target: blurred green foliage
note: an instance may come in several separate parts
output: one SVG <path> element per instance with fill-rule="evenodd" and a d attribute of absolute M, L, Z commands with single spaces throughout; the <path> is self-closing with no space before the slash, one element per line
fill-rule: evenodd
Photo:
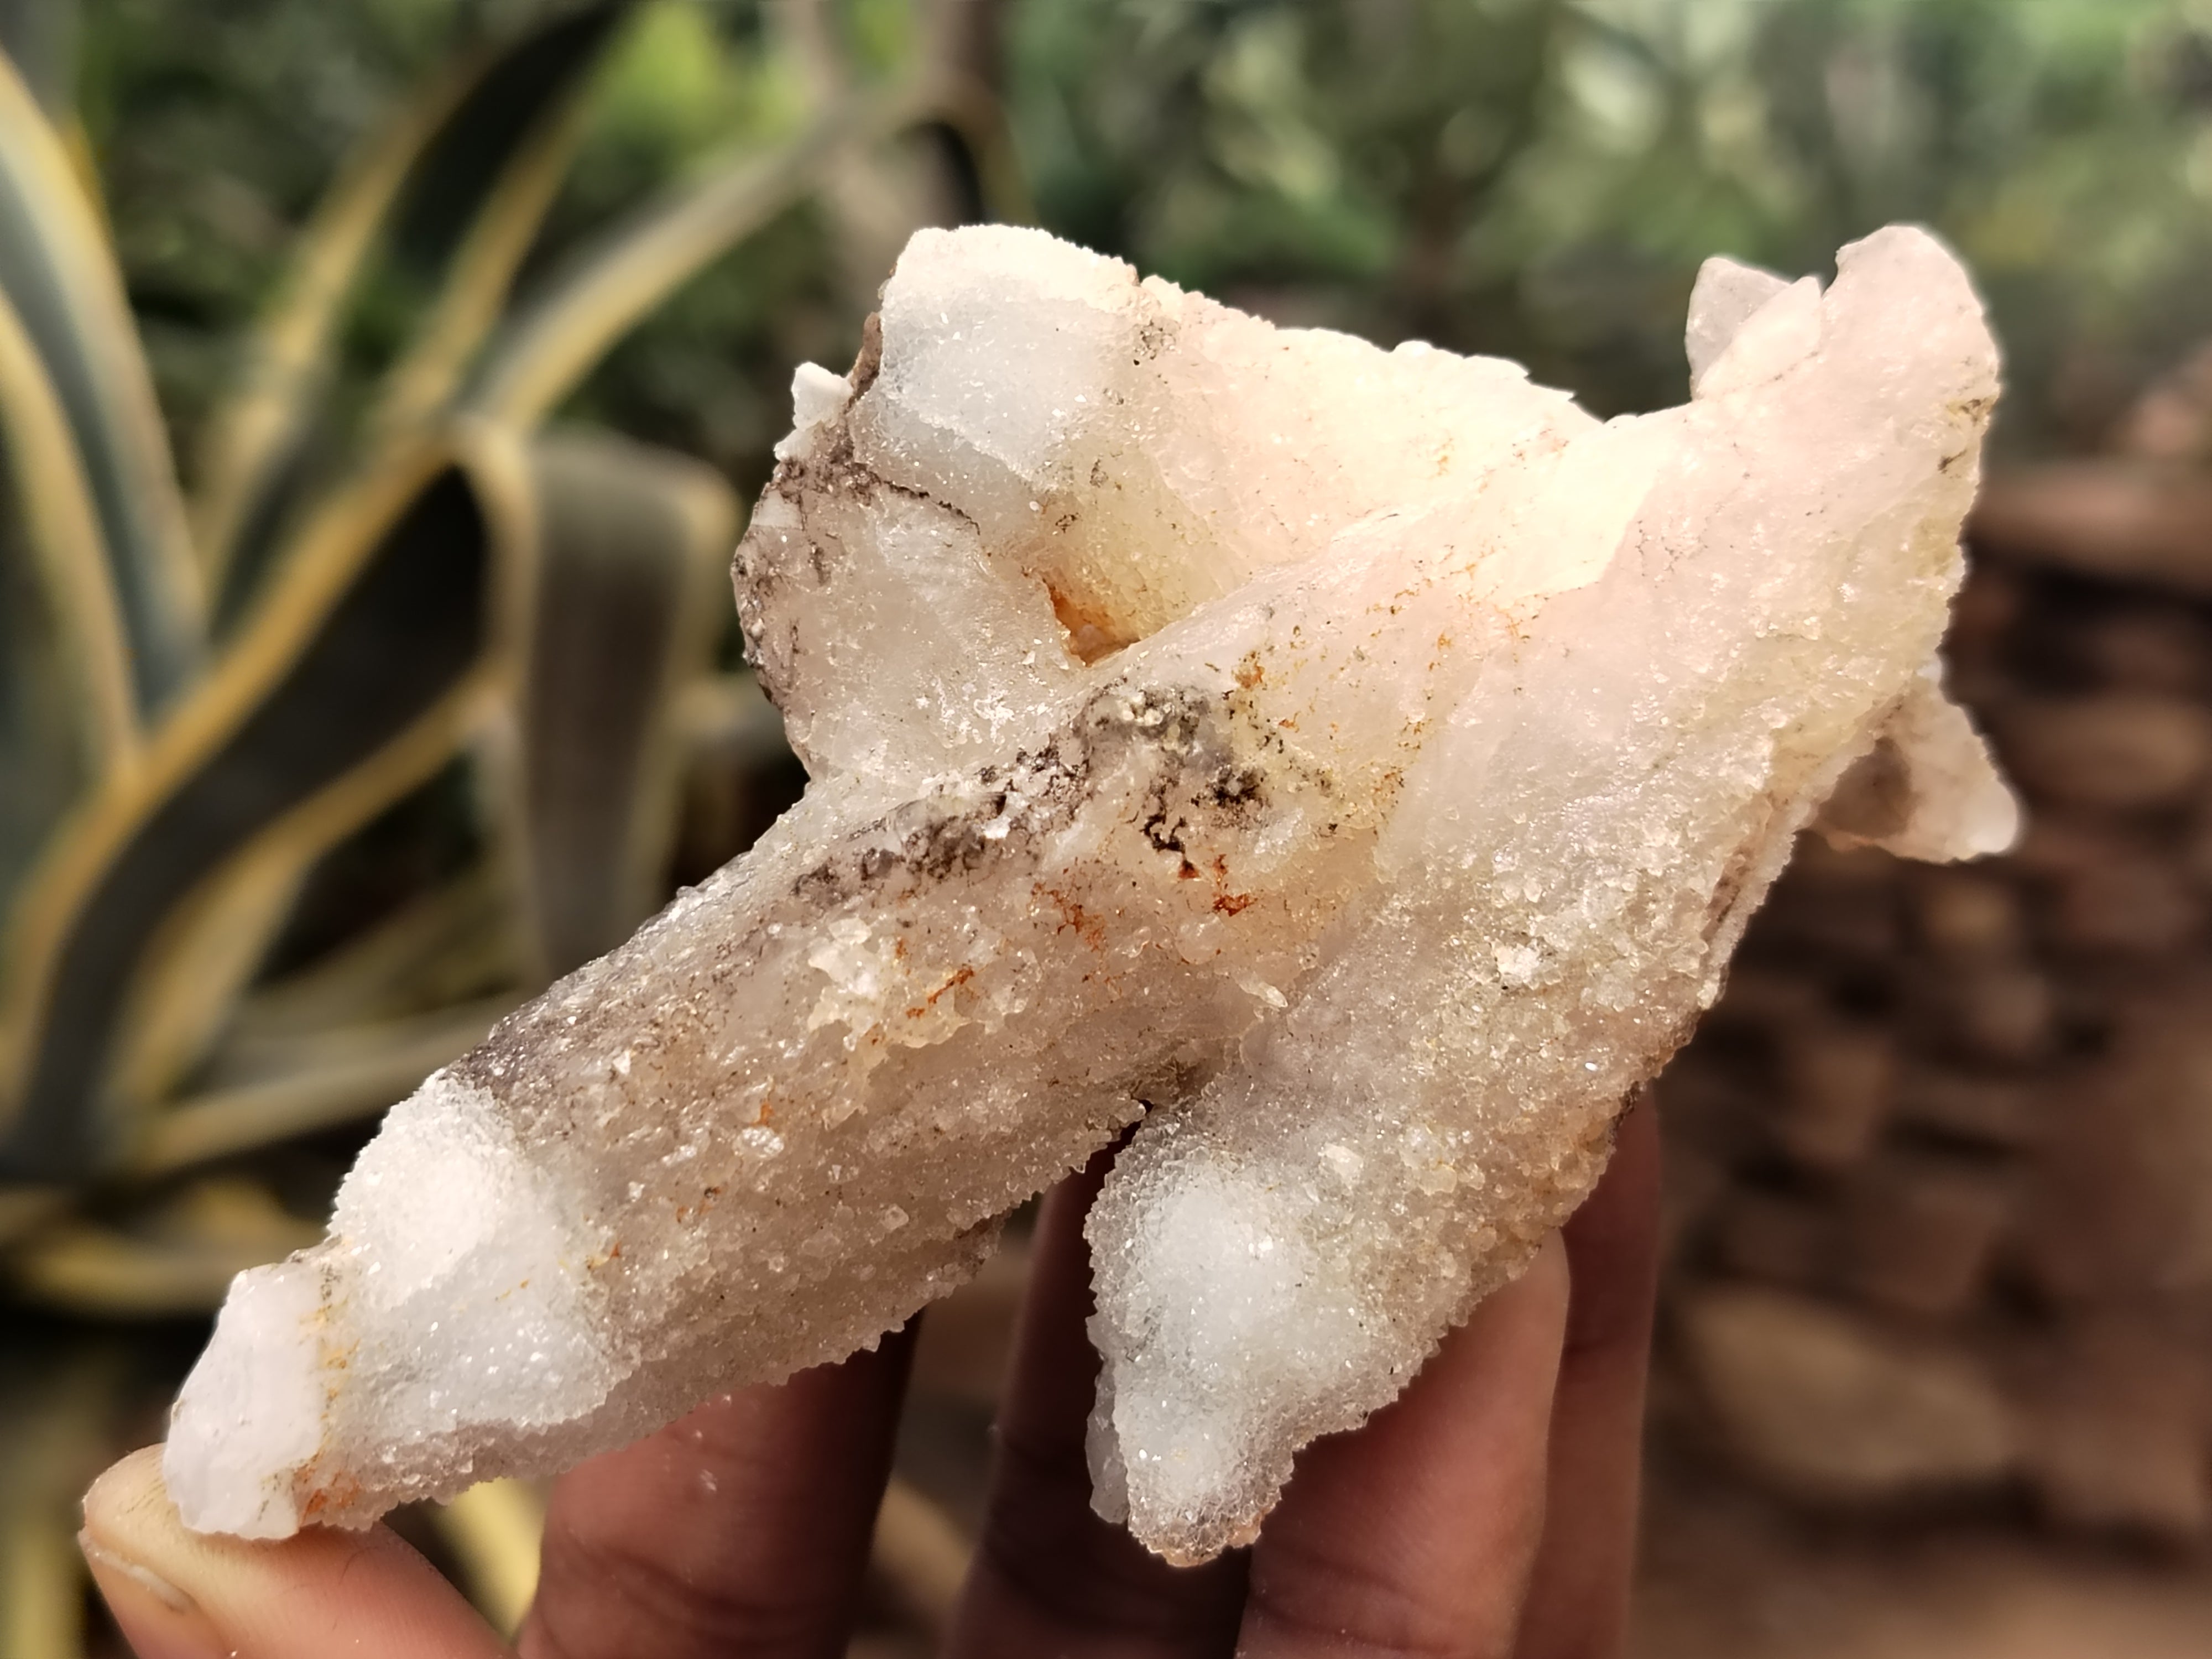
<path fill-rule="evenodd" d="M 190 470 L 192 434 L 227 382 L 234 343 L 262 304 L 293 236 L 360 137 L 404 96 L 466 53 L 565 7 L 540 0 L 94 0 L 87 8 L 80 99 L 162 402 Z M 827 247 L 811 214 L 799 212 L 723 263 L 619 349 L 574 412 L 609 414 L 623 430 L 672 442 L 742 474 L 780 434 L 790 355 L 852 349 L 826 280 Z M 590 230 L 726 148 L 790 137 L 810 113 L 803 79 L 786 55 L 767 50 L 757 6 L 662 4 L 631 32 L 595 90 L 586 140 L 522 278 L 526 288 Z M 356 372 L 365 379 L 376 341 L 351 340 Z"/>
<path fill-rule="evenodd" d="M 1009 99 L 1046 222 L 1171 276 L 1286 317 L 1516 356 L 1608 411 L 1676 401 L 1683 393 L 1679 323 L 1698 262 L 1719 251 L 1793 271 L 1826 269 L 1838 245 L 1893 219 L 1929 222 L 1961 247 L 1989 295 L 2014 364 L 2007 441 L 2036 448 L 2082 441 L 2110 416 L 2125 391 L 2212 323 L 2212 8 L 2169 0 L 1378 0 L 1318 6 L 1278 0 L 1034 0 L 1017 9 Z"/>
<path fill-rule="evenodd" d="M 1680 396 L 1680 317 L 1698 260 L 1718 250 L 1796 270 L 1823 268 L 1839 243 L 1893 218 L 1930 222 L 1963 248 L 1991 299 L 2014 367 L 2003 441 L 2020 451 L 2087 442 L 2137 384 L 2212 325 L 2212 289 L 2197 278 L 2212 253 L 2212 7 L 2189 0 L 1011 0 L 1004 89 L 1045 224 L 1279 318 L 1519 356 L 1606 410 L 1651 406 Z M 557 8 L 557 0 L 91 0 L 81 78 L 90 127 L 172 418 L 186 428 L 217 379 L 222 342 L 255 304 L 279 249 L 349 141 L 393 92 L 467 42 Z M 612 357 L 579 400 L 596 417 L 712 459 L 750 485 L 781 421 L 791 362 L 848 353 L 866 287 L 839 269 L 818 206 L 801 209 L 696 283 Z M 643 189 L 734 140 L 787 132 L 805 105 L 805 66 L 757 49 L 764 28 L 758 0 L 664 0 L 599 92 L 592 133 L 538 258 Z M 848 0 L 836 20 L 854 60 L 878 70 L 912 48 L 911 8 L 890 0 Z"/>
<path fill-rule="evenodd" d="M 715 672 L 738 505 L 723 473 L 568 417 L 611 401 L 647 432 L 657 396 L 695 437 L 716 435 L 696 377 L 663 398 L 650 355 L 572 393 L 676 289 L 714 302 L 672 327 L 676 351 L 787 349 L 810 302 L 830 340 L 913 227 L 970 193 L 1018 212 L 998 106 L 961 66 L 963 10 L 781 9 L 726 31 L 684 5 L 614 0 L 534 8 L 366 7 L 351 19 L 218 6 L 204 39 L 95 14 L 81 61 L 54 16 L 0 3 L 0 1654 L 67 1659 L 81 1652 L 80 1579 L 67 1547 L 76 1494 L 103 1457 L 141 1437 L 231 1274 L 313 1237 L 340 1170 L 377 1115 L 533 990 L 619 941 L 669 893 L 737 853 L 796 790 L 778 721 L 745 676 Z M 508 1613 L 534 1557 L 533 1499 L 513 1487 L 442 1511 L 459 1571 Z M 242 42 L 349 59 L 320 87 L 336 102 L 421 52 L 438 60 L 358 125 L 288 100 L 285 77 L 235 85 Z M 757 392 L 760 443 L 783 421 L 774 380 L 725 355 L 711 369 Z M 158 407 L 141 335 L 158 340 L 169 407 Z M 295 203 L 294 170 L 321 145 L 316 191 Z M 125 1340 L 114 1322 L 155 1322 L 153 1340 Z M 180 489 L 168 435 L 198 464 Z"/>

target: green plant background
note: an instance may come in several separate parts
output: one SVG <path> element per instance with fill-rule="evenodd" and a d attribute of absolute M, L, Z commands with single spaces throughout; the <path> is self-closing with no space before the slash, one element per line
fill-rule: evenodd
<path fill-rule="evenodd" d="M 1997 442 L 2009 461 L 2094 447 L 2142 386 L 2212 329 L 2212 12 L 2202 0 L 639 0 L 583 93 L 574 148 L 514 280 L 526 306 L 663 191 L 701 189 L 896 92 L 927 59 L 952 61 L 1003 114 L 1012 155 L 993 157 L 988 116 L 957 144 L 925 127 L 806 173 L 803 186 L 635 322 L 551 412 L 569 446 L 542 460 L 546 500 L 597 478 L 634 493 L 609 535 L 656 523 L 676 592 L 686 534 L 669 502 L 746 499 L 764 477 L 798 361 L 848 362 L 888 262 L 915 225 L 995 212 L 1045 227 L 1280 320 L 1514 356 L 1607 414 L 1681 398 L 1680 318 L 1699 261 L 1721 251 L 1792 271 L 1826 270 L 1838 245 L 1896 218 L 1926 222 L 1960 246 L 1985 289 L 2011 364 Z M 319 205 L 363 144 L 457 64 L 579 10 L 569 0 L 0 0 L 0 34 L 95 185 L 185 490 L 205 488 L 241 362 Z M 101 1457 L 157 1432 L 159 1408 L 199 1340 L 222 1268 L 311 1231 L 364 1127 L 360 1103 L 303 1127 L 296 1113 L 215 1158 L 152 1167 L 127 1147 L 26 1210 L 0 1189 L 0 1651 L 68 1659 L 88 1640 L 66 1522 L 67 1501 Z M 319 853 L 181 1093 L 265 1079 L 283 1043 L 362 1044 L 404 1067 L 420 1016 L 479 1020 L 562 964 L 468 944 L 507 930 L 516 906 L 501 848 L 544 830 L 495 807 L 497 757 L 478 743 L 410 784 Z M 726 612 L 650 712 L 676 803 L 653 830 L 647 904 L 741 848 L 797 782 L 737 662 Z M 325 483 L 378 463 L 373 411 L 441 291 L 404 258 L 368 259 L 343 310 L 321 400 Z M 53 725 L 70 664 L 21 603 L 20 501 L 0 513 L 0 640 L 9 652 L 0 740 Z M 9 777 L 0 812 L 0 900 L 21 904 L 38 837 L 93 782 L 66 763 Z M 496 1557 L 514 1517 L 482 1513 L 443 1534 L 449 1565 Z M 398 922 L 422 933 L 404 986 L 362 968 Z M 217 611 L 208 647 L 219 658 L 249 605 Z M 562 556 L 591 563 L 595 528 L 580 514 Z"/>
<path fill-rule="evenodd" d="M 1043 224 L 1164 275 L 1294 319 L 1517 355 L 1610 412 L 1679 398 L 1680 307 L 1698 261 L 1717 249 L 1793 270 L 1820 269 L 1839 243 L 1893 218 L 1931 223 L 1966 252 L 1991 300 L 2013 363 L 2004 441 L 2033 451 L 2084 442 L 2149 372 L 2212 325 L 2212 295 L 2199 277 L 2212 246 L 2212 9 L 2182 0 L 1015 0 L 1005 8 L 1005 94 Z M 543 0 L 91 0 L 83 36 L 83 103 L 173 419 L 186 428 L 218 380 L 225 345 L 348 143 L 396 96 L 465 43 L 555 8 Z M 842 282 L 815 214 L 804 210 L 690 288 L 616 356 L 581 398 L 592 413 L 755 477 L 781 424 L 787 363 L 850 349 L 861 284 Z M 804 101 L 791 66 L 762 60 L 763 8 L 749 0 L 669 0 L 635 36 L 603 83 L 585 153 L 550 225 L 551 243 L 733 138 L 788 130 Z M 860 0 L 842 9 L 863 58 L 881 67 L 911 48 L 915 26 L 902 0 Z"/>

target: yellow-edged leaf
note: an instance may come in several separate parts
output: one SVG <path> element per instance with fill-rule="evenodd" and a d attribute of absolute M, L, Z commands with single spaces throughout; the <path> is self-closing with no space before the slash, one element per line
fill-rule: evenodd
<path fill-rule="evenodd" d="M 256 955 L 240 933 L 265 934 L 280 911 L 269 901 L 333 843 L 447 761 L 502 690 L 520 603 L 511 560 L 521 544 L 503 522 L 522 516 L 520 471 L 496 444 L 472 445 L 465 462 L 447 442 L 429 441 L 331 502 L 219 666 L 152 738 L 138 767 L 82 806 L 25 890 L 0 961 L 0 1179 L 47 1180 L 87 1170 L 118 1151 L 145 1105 L 167 1092 L 198 1054 Z"/>
<path fill-rule="evenodd" d="M 451 76 L 376 137 L 351 165 L 309 225 L 270 310 L 246 344 L 238 391 L 211 420 L 195 518 L 213 592 L 236 594 L 260 578 L 312 481 L 312 458 L 338 337 L 363 288 L 381 272 L 422 295 L 427 316 L 389 378 L 373 424 L 388 441 L 441 405 L 493 320 L 571 155 L 590 73 L 636 0 L 599 0 L 508 40 Z"/>
<path fill-rule="evenodd" d="M 644 209 L 580 250 L 534 299 L 527 300 L 495 341 L 466 399 L 468 407 L 493 420 L 527 426 L 542 419 L 577 386 L 625 332 L 702 269 L 803 197 L 820 181 L 828 167 L 854 148 L 877 143 L 939 112 L 946 96 L 941 82 L 928 79 L 852 94 L 842 99 L 797 137 L 775 153 L 735 159 Z"/>
<path fill-rule="evenodd" d="M 36 1303 L 88 1316 L 143 1317 L 212 1312 L 235 1273 L 305 1248 L 321 1237 L 322 1228 L 289 1213 L 262 1188 L 242 1178 L 202 1179 L 134 1217 L 128 1228 L 77 1219 L 52 1226 L 8 1252 L 0 1270 L 15 1293 Z"/>
<path fill-rule="evenodd" d="M 509 922 L 514 884 L 488 859 L 380 919 L 304 969 L 255 988 L 241 1002 L 222 1047 L 210 1060 L 204 1084 L 210 1088 L 255 1080 L 295 1069 L 290 1047 L 334 1030 L 436 1012 L 525 979 Z"/>
<path fill-rule="evenodd" d="M 294 1044 L 293 1066 L 264 1078 L 183 1097 L 165 1108 L 143 1135 L 131 1167 L 138 1176 L 156 1176 L 377 1115 L 414 1089 L 428 1073 L 481 1042 L 495 1021 L 521 1000 L 519 992 L 407 1019 L 355 1030 L 341 1028 Z"/>
<path fill-rule="evenodd" d="M 344 305 L 395 198 L 424 150 L 483 71 L 480 64 L 448 76 L 352 159 L 302 232 L 268 311 L 244 342 L 234 391 L 210 417 L 199 453 L 199 485 L 192 507 L 195 542 L 207 573 L 207 588 L 218 592 L 253 507 L 282 490 L 278 475 L 288 467 L 310 423 L 310 409 L 323 390 L 326 362 Z"/>
<path fill-rule="evenodd" d="M 204 641 L 204 597 L 165 433 L 113 255 L 64 145 L 12 65 L 0 58 L 0 283 L 47 375 L 73 438 L 98 522 L 129 657 L 136 706 L 148 712 L 169 702 L 198 672 Z"/>
<path fill-rule="evenodd" d="M 82 718 L 80 737 L 90 775 L 99 778 L 127 768 L 137 749 L 141 728 L 126 637 L 97 511 L 68 419 L 41 357 L 14 305 L 0 292 L 0 428 L 4 428 L 9 468 L 33 567 L 64 643 L 61 653 L 70 664 L 73 698 Z"/>
<path fill-rule="evenodd" d="M 497 155 L 501 163 L 471 214 L 451 260 L 451 269 L 425 322 L 383 388 L 371 431 L 388 435 L 404 431 L 441 410 L 500 313 L 514 279 L 567 172 L 584 125 L 590 76 L 631 6 L 629 0 L 604 1 L 556 20 L 507 56 L 479 98 L 478 125 L 494 129 L 480 135 L 455 134 L 448 142 L 460 164 L 481 166 L 480 155 Z"/>

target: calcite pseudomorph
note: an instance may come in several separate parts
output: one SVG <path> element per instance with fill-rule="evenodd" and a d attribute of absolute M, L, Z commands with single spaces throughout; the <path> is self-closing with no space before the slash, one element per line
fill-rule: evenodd
<path fill-rule="evenodd" d="M 1097 1505 L 1165 1555 L 1200 1559 L 1253 1533 L 1304 1443 L 1387 1403 L 1452 1324 L 1519 1269 L 1597 1178 L 1623 1099 L 1660 1067 L 1713 996 L 1747 915 L 1830 796 L 1829 833 L 1935 859 L 1995 851 L 2012 838 L 2014 805 L 1936 670 L 1997 367 L 1966 276 L 1927 234 L 1893 228 L 1844 250 L 1830 289 L 1713 261 L 1692 301 L 1690 404 L 1602 424 L 1509 363 L 1276 328 L 1029 230 L 977 228 L 915 239 L 852 375 L 802 370 L 793 430 L 736 562 L 746 639 L 813 781 L 757 848 L 501 1026 L 395 1109 L 342 1189 L 327 1243 L 240 1279 L 176 1410 L 166 1469 L 190 1524 L 255 1536 L 344 1522 L 501 1472 L 550 1470 L 637 1436 L 716 1393 L 848 1354 L 972 1272 L 1006 1212 L 1137 1122 L 1090 1220 L 1103 1372 L 1092 1438 Z"/>

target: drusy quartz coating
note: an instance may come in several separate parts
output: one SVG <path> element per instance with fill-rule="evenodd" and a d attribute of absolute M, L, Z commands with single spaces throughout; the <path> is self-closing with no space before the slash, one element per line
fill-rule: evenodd
<path fill-rule="evenodd" d="M 1928 234 L 1891 228 L 1842 251 L 1829 289 L 1714 260 L 1692 299 L 1688 405 L 1601 423 L 1510 363 L 1271 325 L 1030 230 L 977 228 L 915 238 L 850 375 L 801 370 L 796 422 L 735 564 L 747 643 L 813 781 L 763 843 L 526 1008 L 394 1109 L 343 1188 L 325 1243 L 239 1279 L 175 1412 L 166 1470 L 191 1526 L 262 1537 L 375 1515 L 498 1473 L 551 1471 L 639 1436 L 704 1399 L 866 1346 L 975 1268 L 1006 1212 L 1136 1123 L 1090 1220 L 1103 1373 L 1092 1435 L 1097 1505 L 1164 1555 L 1195 1560 L 1252 1534 L 1307 1440 L 1361 1422 L 1572 1210 L 1602 1169 L 1614 1115 L 1710 1004 L 1747 916 L 1825 801 L 1826 832 L 1933 859 L 1996 851 L 2014 835 L 2014 805 L 1936 667 L 1998 368 L 1969 280 Z"/>

